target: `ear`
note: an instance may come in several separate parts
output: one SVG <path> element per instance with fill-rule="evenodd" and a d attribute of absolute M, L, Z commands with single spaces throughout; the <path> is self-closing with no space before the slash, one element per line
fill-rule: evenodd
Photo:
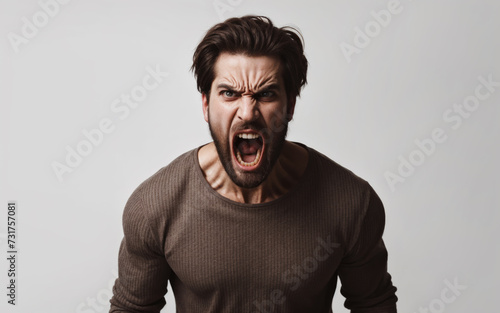
<path fill-rule="evenodd" d="M 287 114 L 286 116 L 288 121 L 291 121 L 293 118 L 296 101 L 296 96 L 290 96 L 287 105 Z"/>
<path fill-rule="evenodd" d="M 204 93 L 202 93 L 202 106 L 204 118 L 207 123 L 208 123 L 209 119 L 208 118 L 208 103 L 209 101 L 207 95 Z"/>

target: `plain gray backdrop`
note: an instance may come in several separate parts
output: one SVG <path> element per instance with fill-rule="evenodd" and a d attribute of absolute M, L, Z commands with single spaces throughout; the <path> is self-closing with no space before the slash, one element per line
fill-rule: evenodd
<path fill-rule="evenodd" d="M 122 209 L 133 190 L 144 180 L 184 152 L 211 140 L 201 109 L 201 98 L 190 69 L 193 50 L 209 27 L 229 17 L 253 14 L 269 16 L 277 26 L 298 26 L 305 39 L 305 49 L 310 65 L 307 85 L 298 101 L 287 139 L 306 143 L 370 182 L 384 202 L 387 216 L 384 237 L 389 253 L 389 271 L 398 290 L 400 312 L 496 312 L 499 287 L 499 192 L 500 36 L 500 2 L 492 0 L 469 1 L 391 0 L 361 1 L 283 1 L 217 0 L 163 1 L 100 0 L 86 1 L 25 0 L 0 2 L 0 142 L 0 249 L 1 312 L 80 313 L 107 312 L 112 283 L 116 277 L 118 248 L 123 235 L 121 225 Z M 17 306 L 7 305 L 7 201 L 18 201 L 18 273 Z M 333 304 L 334 312 L 347 312 L 338 291 Z M 164 312 L 176 312 L 173 297 L 169 291 Z M 131 94 L 131 107 L 124 101 Z"/>

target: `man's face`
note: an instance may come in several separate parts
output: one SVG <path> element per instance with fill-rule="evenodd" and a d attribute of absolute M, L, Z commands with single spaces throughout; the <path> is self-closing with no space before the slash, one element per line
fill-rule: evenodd
<path fill-rule="evenodd" d="M 221 53 L 215 64 L 215 77 L 212 83 L 209 100 L 203 93 L 203 108 L 205 120 L 209 123 L 210 131 L 220 159 L 228 175 L 236 185 L 245 188 L 257 187 L 267 178 L 280 154 L 286 135 L 288 122 L 292 117 L 296 99 L 289 100 L 286 94 L 280 68 L 281 62 L 277 59 L 265 56 L 251 57 L 240 54 Z"/>

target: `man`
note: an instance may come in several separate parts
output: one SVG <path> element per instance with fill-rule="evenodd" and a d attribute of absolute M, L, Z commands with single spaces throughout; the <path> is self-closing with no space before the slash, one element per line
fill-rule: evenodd
<path fill-rule="evenodd" d="M 306 81 L 307 63 L 299 33 L 291 28 L 277 28 L 265 17 L 247 16 L 230 19 L 211 28 L 195 50 L 193 67 L 202 99 L 204 118 L 208 123 L 213 142 L 183 154 L 138 187 L 127 203 L 123 216 L 124 236 L 119 255 L 119 277 L 115 283 L 110 312 L 159 312 L 165 304 L 164 296 L 170 280 L 176 301 L 177 312 L 196 313 L 294 312 L 307 313 L 330 312 L 338 276 L 342 283 L 341 291 L 346 298 L 345 306 L 353 312 L 396 313 L 396 290 L 387 271 L 387 253 L 382 238 L 385 220 L 382 203 L 368 183 L 314 150 L 302 144 L 286 141 L 287 125 L 293 116 L 296 98 Z"/>

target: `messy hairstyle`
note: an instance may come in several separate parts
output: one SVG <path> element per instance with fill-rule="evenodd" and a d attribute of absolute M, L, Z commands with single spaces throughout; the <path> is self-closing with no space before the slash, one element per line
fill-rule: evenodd
<path fill-rule="evenodd" d="M 292 27 L 285 27 L 279 28 L 275 27 L 269 18 L 262 16 L 254 16 L 250 15 L 239 18 L 231 18 L 212 27 L 206 34 L 196 49 L 193 56 L 193 63 L 191 69 L 194 73 L 199 91 L 209 96 L 212 83 L 215 77 L 214 69 L 216 61 L 221 53 L 241 54 L 249 56 L 266 56 L 275 57 L 281 61 L 281 68 L 286 92 L 289 97 L 299 97 L 301 89 L 307 82 L 307 73 L 308 63 L 304 53 L 303 38 L 299 31 Z"/>

